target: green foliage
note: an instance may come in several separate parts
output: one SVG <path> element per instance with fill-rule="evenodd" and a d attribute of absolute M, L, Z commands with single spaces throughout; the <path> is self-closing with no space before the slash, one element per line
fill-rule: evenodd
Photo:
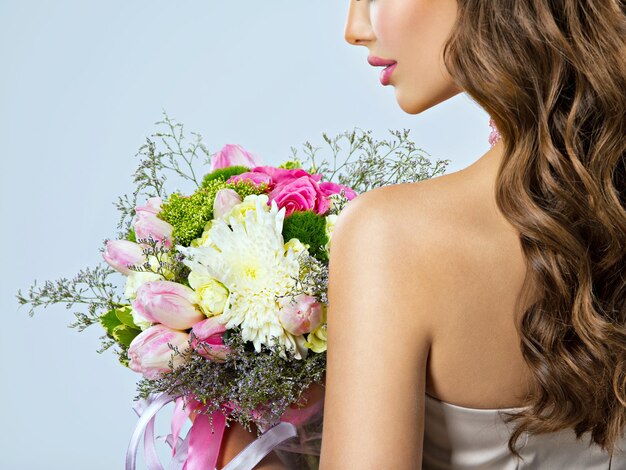
<path fill-rule="evenodd" d="M 125 306 L 109 310 L 109 311 L 100 316 L 99 321 L 106 331 L 108 336 L 113 339 L 123 348 L 128 348 L 133 339 L 141 332 L 140 328 L 135 325 L 133 321 L 130 306 Z"/>
<path fill-rule="evenodd" d="M 119 321 L 123 324 L 130 327 L 138 329 L 137 325 L 134 322 L 132 315 L 132 309 L 129 305 L 121 308 L 116 309 L 116 315 Z"/>
<path fill-rule="evenodd" d="M 104 329 L 110 334 L 112 334 L 113 329 L 118 326 L 122 324 L 117 315 L 116 310 L 118 309 L 111 309 L 105 313 L 100 316 L 99 320 Z"/>
<path fill-rule="evenodd" d="M 136 235 L 133 227 L 130 227 L 130 228 L 126 237 L 126 239 L 133 242 L 137 242 Z"/>
<path fill-rule="evenodd" d="M 205 175 L 203 179 L 202 186 L 206 186 L 208 182 L 218 179 L 225 181 L 231 177 L 245 172 L 250 171 L 250 168 L 243 166 L 231 166 L 229 167 L 217 169 Z"/>
<path fill-rule="evenodd" d="M 115 342 L 119 348 L 117 352 L 119 362 L 128 367 L 128 362 L 127 351 L 133 339 L 141 332 L 140 328 L 135 325 L 132 318 L 131 309 L 129 305 L 119 307 L 114 308 L 101 315 L 99 318 L 100 323 L 106 331 L 106 337 Z"/>
<path fill-rule="evenodd" d="M 135 337 L 141 333 L 141 330 L 136 328 L 132 328 L 127 325 L 120 325 L 113 330 L 112 335 L 116 342 L 122 346 L 128 348 Z"/>
<path fill-rule="evenodd" d="M 311 210 L 305 211 L 296 211 L 284 219 L 282 234 L 286 243 L 292 238 L 296 238 L 305 244 L 309 244 L 309 253 L 322 262 L 328 262 L 328 254 L 323 250 L 323 246 L 328 242 L 328 238 L 325 228 L 326 222 L 324 216 L 315 213 Z"/>

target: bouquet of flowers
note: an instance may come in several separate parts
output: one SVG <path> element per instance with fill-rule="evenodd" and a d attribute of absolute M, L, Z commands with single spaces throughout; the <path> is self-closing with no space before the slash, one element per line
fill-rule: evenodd
<path fill-rule="evenodd" d="M 75 278 L 31 286 L 27 297 L 18 292 L 19 303 L 36 307 L 62 302 L 87 304 L 88 313 L 76 312 L 77 321 L 72 326 L 81 330 L 96 322 L 104 328 L 102 352 L 114 345 L 121 363 L 141 375 L 134 409 L 140 417 L 128 449 L 125 468 L 134 470 L 138 443 L 144 434 L 144 450 L 148 468 L 161 468 L 154 447 L 154 417 L 166 403 L 175 402 L 170 434 L 164 438 L 172 449 L 173 465 L 189 470 L 215 468 L 225 425 L 234 419 L 250 430 L 250 423 L 255 423 L 260 437 L 224 468 L 252 468 L 272 449 L 293 468 L 317 468 L 320 448 L 323 399 L 309 404 L 312 386 L 323 385 L 326 360 L 327 283 L 329 251 L 335 219 L 345 206 L 361 192 L 381 185 L 415 181 L 441 172 L 440 160 L 431 175 L 426 170 L 430 163 L 407 138 L 408 132 L 395 134 L 399 142 L 374 142 L 366 131 L 359 139 L 354 131 L 333 140 L 323 137 L 333 150 L 333 168 L 327 159 L 316 165 L 314 147 L 306 143 L 311 165 L 306 169 L 296 155 L 277 166 L 264 165 L 260 158 L 236 144 L 228 144 L 211 156 L 197 133 L 195 141 L 185 149 L 182 125 L 165 117 L 166 132 L 153 134 L 137 154 L 143 157 L 133 179 L 137 186 L 132 196 L 119 197 L 117 208 L 122 212 L 117 239 L 106 239 L 101 251 L 106 264 L 80 272 Z M 166 170 L 196 184 L 189 194 L 165 192 Z M 350 154 L 342 166 L 337 166 L 338 141 L 343 137 L 350 142 Z M 209 170 L 200 180 L 194 162 L 203 153 Z M 113 273 L 124 276 L 123 293 L 115 291 L 119 283 L 107 280 Z M 193 421 L 185 439 L 179 435 L 188 416 Z M 349 161 L 355 151 L 363 152 L 356 161 Z M 159 138 L 166 150 L 158 150 L 155 137 Z M 390 149 L 380 156 L 380 148 Z M 399 159 L 389 157 L 394 150 Z"/>

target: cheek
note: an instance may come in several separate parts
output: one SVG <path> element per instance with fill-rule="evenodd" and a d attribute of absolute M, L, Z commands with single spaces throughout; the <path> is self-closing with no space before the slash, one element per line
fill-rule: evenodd
<path fill-rule="evenodd" d="M 424 26 L 428 24 L 428 14 L 427 1 L 423 0 L 374 0 L 370 7 L 370 20 L 377 40 L 381 45 L 381 53 L 385 53 L 388 57 L 399 61 L 401 56 L 411 53 L 411 49 L 416 49 L 414 44 L 419 44 L 420 38 L 428 36 L 424 31 Z"/>
<path fill-rule="evenodd" d="M 371 5 L 370 20 L 377 40 L 381 45 L 381 54 L 386 54 L 390 58 L 405 63 L 419 64 L 423 67 L 436 66 L 443 43 L 450 31 L 450 9 L 448 5 L 449 0 L 374 0 Z"/>

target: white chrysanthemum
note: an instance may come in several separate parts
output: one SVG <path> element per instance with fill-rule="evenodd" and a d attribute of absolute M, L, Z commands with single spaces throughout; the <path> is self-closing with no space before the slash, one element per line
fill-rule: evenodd
<path fill-rule="evenodd" d="M 194 272 L 213 277 L 226 286 L 230 293 L 221 317 L 227 329 L 241 324 L 243 340 L 253 342 L 256 351 L 260 353 L 261 345 L 272 346 L 271 337 L 277 336 L 281 345 L 292 350 L 299 359 L 306 350 L 300 346 L 301 339 L 284 330 L 279 320 L 279 305 L 276 299 L 290 293 L 299 274 L 298 254 L 291 245 L 285 246 L 282 231 L 285 209 L 279 209 L 273 200 L 268 211 L 266 194 L 255 197 L 255 208 L 246 211 L 243 218 L 229 216 L 227 220 L 215 219 L 206 236 L 210 242 L 196 247 L 176 246 L 186 257 L 183 262 Z"/>

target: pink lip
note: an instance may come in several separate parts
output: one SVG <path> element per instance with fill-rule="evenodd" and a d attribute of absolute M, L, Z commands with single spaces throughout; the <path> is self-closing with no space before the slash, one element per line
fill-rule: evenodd
<path fill-rule="evenodd" d="M 389 85 L 390 81 L 390 77 L 393 71 L 396 67 L 398 63 L 394 63 L 394 64 L 388 66 L 384 68 L 381 72 L 380 76 L 380 80 L 383 85 Z"/>
<path fill-rule="evenodd" d="M 367 57 L 367 59 L 368 63 L 373 66 L 385 66 L 394 64 L 397 61 L 391 60 L 386 59 L 371 55 Z"/>
<path fill-rule="evenodd" d="M 390 60 L 375 56 L 371 55 L 367 59 L 369 64 L 373 66 L 385 66 L 380 75 L 380 80 L 383 85 L 389 85 L 390 81 L 390 77 L 397 64 L 397 62 L 393 60 Z"/>

